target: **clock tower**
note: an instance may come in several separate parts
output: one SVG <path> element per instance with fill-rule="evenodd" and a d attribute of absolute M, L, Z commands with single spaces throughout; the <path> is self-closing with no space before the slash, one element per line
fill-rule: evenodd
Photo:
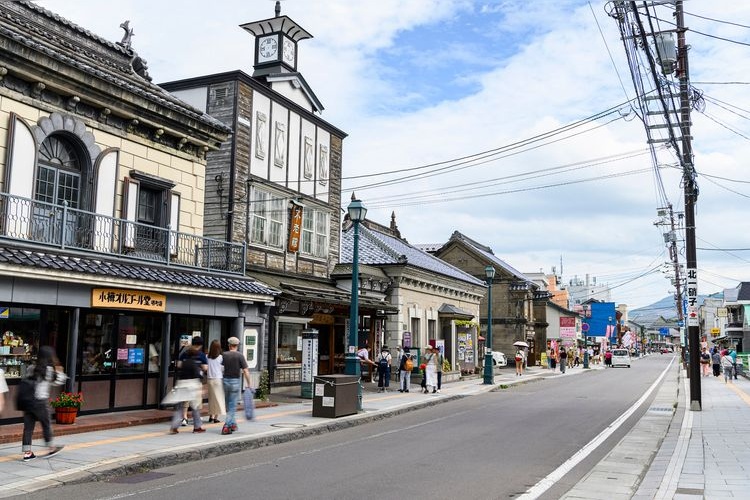
<path fill-rule="evenodd" d="M 268 19 L 244 24 L 240 26 L 255 36 L 255 49 L 254 70 L 253 77 L 262 77 L 268 75 L 274 75 L 297 72 L 297 45 L 299 41 L 313 37 L 289 17 L 281 15 L 280 1 L 276 1 L 275 17 Z"/>

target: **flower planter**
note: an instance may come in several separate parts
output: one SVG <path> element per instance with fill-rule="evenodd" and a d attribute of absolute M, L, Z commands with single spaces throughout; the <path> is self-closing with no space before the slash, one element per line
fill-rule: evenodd
<path fill-rule="evenodd" d="M 56 407 L 55 410 L 55 419 L 58 424 L 65 424 L 67 425 L 76 423 L 75 422 L 78 411 L 78 409 L 74 407 Z"/>

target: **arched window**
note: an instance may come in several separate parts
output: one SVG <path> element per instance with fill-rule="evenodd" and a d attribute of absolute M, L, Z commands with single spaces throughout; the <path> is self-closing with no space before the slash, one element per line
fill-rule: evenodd
<path fill-rule="evenodd" d="M 70 141 L 59 135 L 50 135 L 42 142 L 39 151 L 34 198 L 37 201 L 58 205 L 67 202 L 69 207 L 76 209 L 80 207 L 81 193 L 81 162 L 75 147 Z"/>

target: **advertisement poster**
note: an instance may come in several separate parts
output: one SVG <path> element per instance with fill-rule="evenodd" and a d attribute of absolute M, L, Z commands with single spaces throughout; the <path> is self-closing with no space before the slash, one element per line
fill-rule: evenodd
<path fill-rule="evenodd" d="M 467 335 L 465 333 L 457 335 L 457 348 L 458 360 L 463 361 L 466 359 L 467 338 L 466 340 Z"/>

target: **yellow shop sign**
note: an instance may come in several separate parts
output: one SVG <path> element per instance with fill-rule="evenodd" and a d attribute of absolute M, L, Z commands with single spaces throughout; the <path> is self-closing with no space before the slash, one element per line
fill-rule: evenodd
<path fill-rule="evenodd" d="M 161 294 L 145 291 L 134 290 L 112 289 L 94 288 L 92 291 L 92 307 L 97 308 L 114 308 L 164 312 L 166 307 L 166 296 Z"/>

